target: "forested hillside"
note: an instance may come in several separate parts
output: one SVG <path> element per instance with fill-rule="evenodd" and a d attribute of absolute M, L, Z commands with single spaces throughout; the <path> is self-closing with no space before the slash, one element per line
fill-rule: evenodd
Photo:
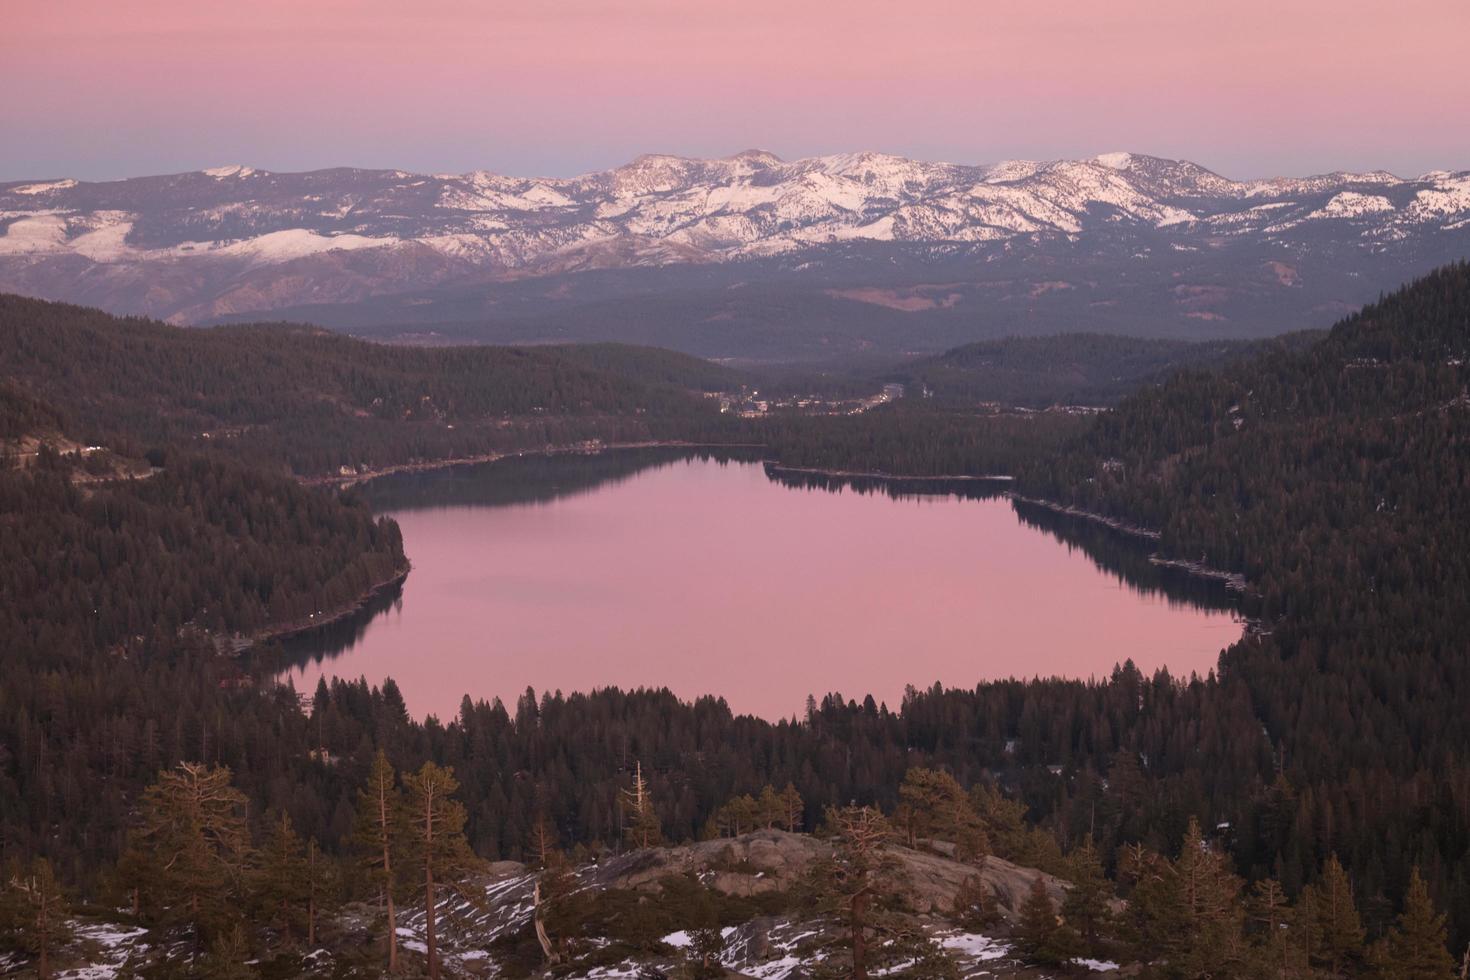
<path fill-rule="evenodd" d="M 963 404 L 927 402 L 921 399 L 906 398 L 862 414 L 825 417 L 774 414 L 749 431 L 765 445 L 768 455 L 783 466 L 846 473 L 886 474 L 894 476 L 1009 475 L 1040 453 L 1058 451 L 1067 439 L 1089 428 L 1089 416 L 1057 412 L 1011 414 Z"/>
<path fill-rule="evenodd" d="M 1267 341 L 1186 341 L 1099 334 L 1061 334 L 1044 337 L 1013 337 L 970 344 L 898 367 L 882 377 L 925 389 L 934 397 L 1040 408 L 1055 404 L 1096 406 L 1111 405 L 1146 383 L 1158 383 L 1182 368 L 1213 369 L 1265 349 L 1297 349 L 1310 343 L 1321 334 L 1307 331 Z"/>
<path fill-rule="evenodd" d="M 545 351 L 594 371 L 604 372 L 620 378 L 644 384 L 670 386 L 693 391 L 727 391 L 755 382 L 751 375 L 687 354 L 661 348 L 615 343 L 586 343 L 548 346 Z"/>
<path fill-rule="evenodd" d="M 0 374 L 36 398 L 64 407 L 73 436 L 97 443 L 128 439 L 138 451 L 160 445 L 201 450 L 224 443 L 230 455 L 260 464 L 287 466 L 298 475 L 334 472 L 343 466 L 365 468 L 589 440 L 624 441 L 717 434 L 721 421 L 715 408 L 687 392 L 725 377 L 721 368 L 680 355 L 608 345 L 584 351 L 562 348 L 412 348 L 380 346 L 307 327 L 273 324 L 194 331 L 140 318 L 119 318 L 78 307 L 0 295 Z"/>
<path fill-rule="evenodd" d="M 1470 684 L 1470 602 L 1470 264 L 1443 269 L 1339 323 L 1325 340 L 1301 352 L 1272 352 L 1218 373 L 1186 373 L 1127 400 L 1063 452 L 1022 472 L 1027 492 L 1157 527 L 1165 554 L 1245 574 L 1260 595 L 1255 604 L 1267 628 L 1227 651 L 1207 696 L 1214 708 L 1177 735 L 1220 814 L 1232 816 L 1240 865 L 1256 875 L 1277 874 L 1292 886 L 1329 851 L 1343 856 L 1361 893 L 1392 903 L 1417 863 L 1464 938 L 1470 930 Z M 1251 785 L 1229 789 L 1218 780 L 1252 770 Z"/>
<path fill-rule="evenodd" d="M 339 611 L 406 568 L 398 527 L 332 495 L 308 491 L 287 480 L 208 459 L 183 459 L 147 478 L 78 485 L 66 463 L 47 451 L 32 468 L 0 470 L 0 593 L 7 599 L 0 613 L 8 664 L 29 660 L 84 667 L 92 654 L 156 651 L 190 628 L 221 635 L 243 634 Z"/>
<path fill-rule="evenodd" d="M 24 436 L 44 432 L 58 432 L 61 426 L 61 416 L 50 406 L 31 396 L 7 380 L 0 378 L 0 439 L 17 440 Z"/>

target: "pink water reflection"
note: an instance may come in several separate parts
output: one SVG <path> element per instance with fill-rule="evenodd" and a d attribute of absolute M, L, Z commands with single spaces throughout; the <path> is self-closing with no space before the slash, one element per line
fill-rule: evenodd
<path fill-rule="evenodd" d="M 1241 629 L 1230 613 L 1198 609 L 1135 591 L 1076 551 L 1019 522 L 1006 500 L 912 499 L 791 489 L 769 481 L 759 465 L 683 461 L 550 503 L 397 512 L 414 566 L 399 607 L 376 618 L 358 643 L 342 656 L 290 672 L 299 690 L 311 691 L 321 675 L 397 679 L 414 714 L 452 718 L 463 695 L 513 703 L 523 689 L 574 691 L 606 686 L 667 686 L 682 697 L 719 693 L 736 710 L 773 718 L 799 713 L 808 693 L 870 694 L 896 708 L 906 684 L 970 686 L 981 680 L 1016 675 L 1100 676 L 1129 656 L 1146 671 L 1165 664 L 1175 673 L 1206 672 Z"/>

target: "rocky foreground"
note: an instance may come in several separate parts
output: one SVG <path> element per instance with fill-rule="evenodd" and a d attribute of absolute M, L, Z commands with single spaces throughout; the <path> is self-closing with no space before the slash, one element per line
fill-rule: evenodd
<path fill-rule="evenodd" d="M 687 977 L 694 909 L 707 896 L 726 911 L 743 907 L 751 914 L 721 929 L 725 941 L 719 958 L 727 977 L 794 980 L 810 977 L 841 924 L 805 908 L 799 889 L 814 864 L 831 854 L 828 842 L 809 835 L 765 829 L 735 838 L 633 851 L 580 866 L 574 872 L 576 887 L 598 898 L 609 934 L 584 941 L 570 961 L 547 968 L 535 938 L 533 920 L 537 874 L 518 862 L 498 862 L 438 905 L 441 958 L 446 975 L 471 977 L 676 978 Z M 1069 885 L 1056 877 L 991 856 L 979 867 L 952 859 L 953 847 L 942 842 L 921 842 L 920 848 L 889 848 L 902 872 L 908 916 L 949 956 L 961 978 L 1044 975 L 1022 964 L 1008 941 L 1025 897 L 1039 878 L 1058 904 Z M 374 976 L 383 972 L 382 914 L 377 907 L 351 904 L 321 924 L 317 944 L 246 965 L 262 976 Z M 131 976 L 147 970 L 168 946 L 127 923 L 97 918 L 80 921 L 77 940 L 58 963 L 57 977 L 93 980 Z M 999 919 L 982 932 L 966 930 L 951 915 L 957 891 L 978 873 L 995 898 Z M 419 910 L 402 910 L 398 922 L 403 974 L 418 975 L 424 966 L 424 914 Z M 1112 963 L 1079 961 L 1072 972 L 1078 976 L 1117 969 Z"/>

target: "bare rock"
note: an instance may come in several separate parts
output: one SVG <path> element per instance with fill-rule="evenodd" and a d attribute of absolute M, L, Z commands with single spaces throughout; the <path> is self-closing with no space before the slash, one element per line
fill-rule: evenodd
<path fill-rule="evenodd" d="M 662 877 L 692 873 L 709 887 L 724 894 L 745 897 L 785 890 L 797 883 L 815 862 L 831 854 L 831 845 L 821 838 L 771 829 L 758 831 L 738 837 L 643 850 L 613 857 L 597 867 L 592 883 L 601 888 L 653 889 Z M 890 851 L 902 862 L 909 881 L 911 905 L 919 913 L 948 913 L 961 884 L 978 873 L 995 895 L 1002 912 L 1015 917 L 1038 876 L 1044 881 L 1054 902 L 1060 904 L 1069 885 L 1055 876 L 992 856 L 979 865 L 953 860 L 953 846 L 936 840 L 916 849 L 894 845 Z"/>
<path fill-rule="evenodd" d="M 1061 904 L 1069 885 L 1061 879 L 1036 869 L 1023 867 L 993 856 L 987 857 L 981 868 L 972 863 L 964 863 L 927 849 L 921 850 L 895 846 L 892 851 L 902 861 L 910 881 L 911 903 L 916 911 L 945 913 L 952 909 L 955 895 L 964 881 L 979 874 L 983 883 L 991 889 L 1002 911 L 1012 917 L 1017 916 L 1035 880 L 1039 878 L 1044 881 L 1054 903 Z"/>
<path fill-rule="evenodd" d="M 775 830 L 761 830 L 737 838 L 721 839 L 671 847 L 647 849 L 613 857 L 599 865 L 594 878 L 596 886 L 606 888 L 646 888 L 669 875 L 694 874 L 711 887 L 726 894 L 748 896 L 787 889 L 802 877 L 815 861 L 831 853 L 830 844 L 812 836 Z"/>

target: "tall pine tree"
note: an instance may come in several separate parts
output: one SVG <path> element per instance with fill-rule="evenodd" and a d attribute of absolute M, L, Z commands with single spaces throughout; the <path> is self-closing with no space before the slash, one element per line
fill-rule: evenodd
<path fill-rule="evenodd" d="M 452 797 L 460 789 L 452 769 L 426 761 L 417 772 L 404 776 L 407 793 L 406 807 L 412 858 L 421 876 L 425 914 L 425 939 L 429 978 L 438 980 L 441 971 L 437 932 L 437 904 L 439 887 L 449 887 L 468 900 L 477 902 L 479 898 L 460 888 L 465 877 L 479 864 L 464 836 L 466 813 L 463 805 Z"/>
<path fill-rule="evenodd" d="M 286 945 L 291 945 L 295 928 L 306 924 L 312 884 L 310 880 L 304 845 L 292 826 L 289 816 L 283 812 L 270 821 L 267 838 L 256 856 L 256 865 L 252 876 L 255 905 L 265 921 L 274 924 Z"/>
<path fill-rule="evenodd" d="M 1402 910 L 1393 929 L 1381 943 L 1375 957 L 1380 971 L 1387 980 L 1449 980 L 1454 974 L 1456 965 L 1446 946 L 1446 916 L 1437 913 L 1417 866 L 1412 871 Z"/>
<path fill-rule="evenodd" d="M 199 946 L 238 920 L 251 845 L 246 820 L 247 800 L 233 785 L 230 769 L 183 762 L 174 771 L 160 772 L 157 782 L 145 791 L 140 822 L 129 844 L 136 854 L 127 864 L 144 872 L 138 884 L 144 917 L 163 925 L 186 924 L 192 928 Z"/>
<path fill-rule="evenodd" d="M 1100 956 L 1105 952 L 1102 948 L 1103 937 L 1110 931 L 1112 922 L 1112 887 L 1105 876 L 1100 859 L 1090 834 L 1084 837 L 1083 842 L 1068 855 L 1069 877 L 1073 887 L 1069 889 L 1062 903 L 1061 914 L 1068 925 L 1078 933 L 1085 951 L 1094 956 Z"/>
<path fill-rule="evenodd" d="M 1350 880 L 1336 855 L 1332 854 L 1324 863 L 1318 880 L 1304 889 L 1298 904 L 1305 920 L 1308 957 L 1312 964 L 1336 976 L 1355 970 L 1361 962 L 1364 950 L 1364 930 L 1356 905 Z"/>
<path fill-rule="evenodd" d="M 395 892 L 399 885 L 397 865 L 406 841 L 406 817 L 396 771 L 380 748 L 375 755 L 366 785 L 359 791 L 355 818 L 354 839 L 362 863 L 380 892 L 385 910 L 389 973 L 398 969 L 398 946 Z"/>
<path fill-rule="evenodd" d="M 52 954 L 71 939 L 73 932 L 69 920 L 69 908 L 49 861 L 38 857 L 28 869 L 14 868 L 8 873 L 0 893 L 0 941 L 17 951 L 33 957 L 38 980 L 49 980 Z"/>
<path fill-rule="evenodd" d="M 1081 951 L 1080 939 L 1059 917 L 1043 877 L 1037 874 L 1019 911 L 1019 919 L 1015 933 L 1016 948 L 1028 963 L 1045 966 L 1056 966 L 1066 963 Z"/>

